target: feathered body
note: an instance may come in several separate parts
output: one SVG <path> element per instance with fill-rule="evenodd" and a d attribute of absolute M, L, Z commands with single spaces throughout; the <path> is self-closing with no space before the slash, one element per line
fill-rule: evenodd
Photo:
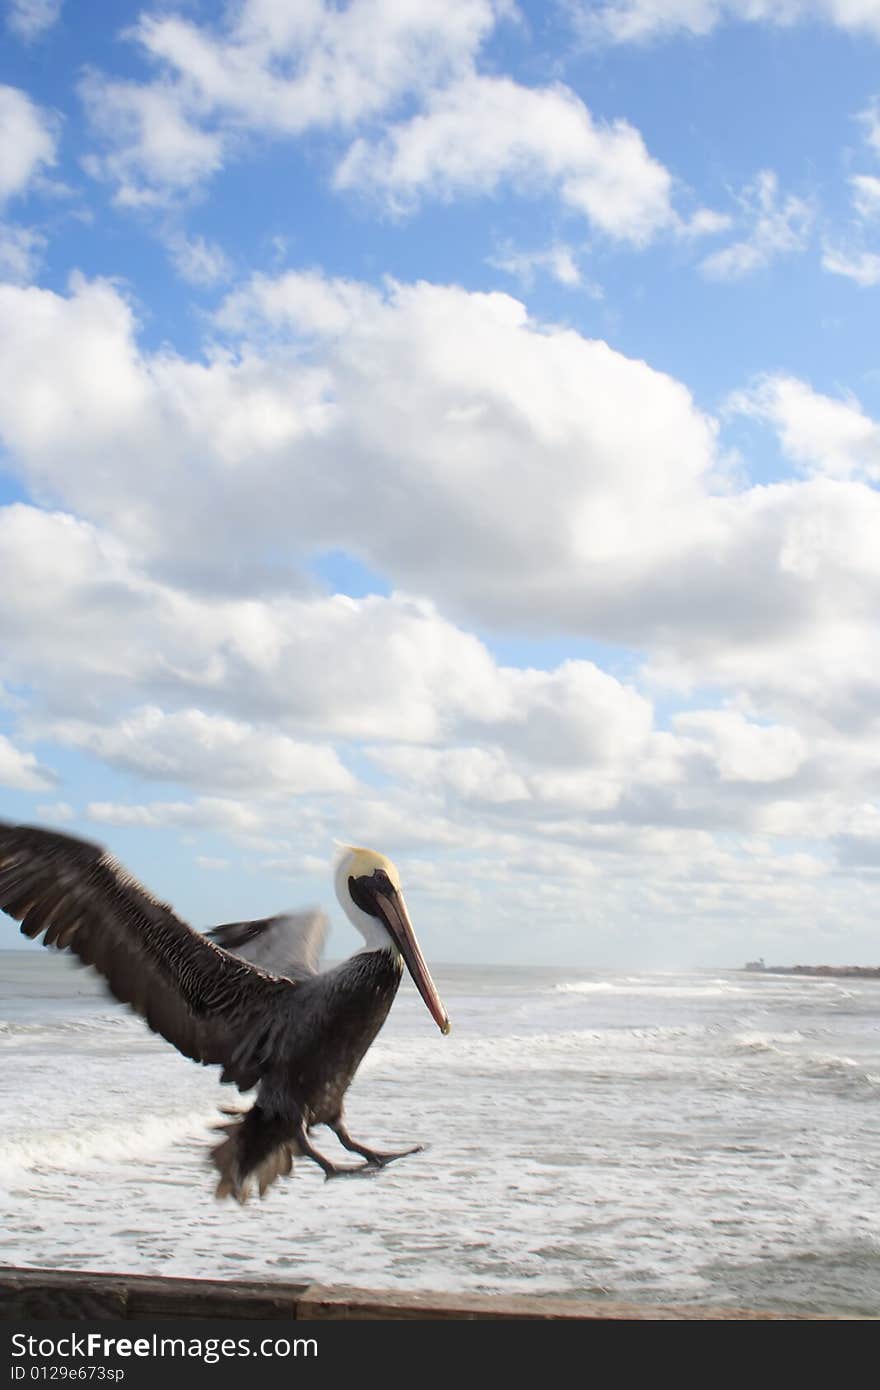
<path fill-rule="evenodd" d="M 444 1032 L 450 1027 L 415 940 L 393 864 L 370 851 L 349 850 L 337 871 L 337 891 L 348 914 L 367 938 L 368 947 L 333 969 L 318 974 L 317 964 L 327 922 L 319 913 L 216 927 L 213 941 L 190 927 L 145 890 L 103 848 L 55 832 L 0 823 L 0 908 L 20 920 L 23 933 L 69 951 L 102 974 L 115 998 L 129 1005 L 188 1058 L 222 1067 L 221 1079 L 246 1091 L 259 1086 L 255 1106 L 223 1127 L 228 1136 L 211 1153 L 220 1175 L 216 1194 L 245 1200 L 254 1181 L 263 1193 L 276 1176 L 290 1171 L 293 1156 L 304 1155 L 319 1164 L 328 1176 L 378 1167 L 402 1154 L 380 1154 L 352 1140 L 343 1123 L 343 1098 L 365 1054 L 388 1015 L 406 962 L 434 1018 Z M 345 1147 L 368 1160 L 357 1169 L 338 1167 L 313 1149 L 307 1131 L 316 1124 L 329 1124 Z"/>
<path fill-rule="evenodd" d="M 399 987 L 402 975 L 401 958 L 388 950 L 359 953 L 333 969 L 297 986 L 297 1008 L 288 1014 L 287 1032 L 278 1050 L 279 1066 L 264 1073 L 259 1092 L 260 1103 L 269 1104 L 275 1096 L 295 1095 L 307 1126 L 332 1123 L 341 1114 L 343 1099 L 362 1060 L 385 1021 Z"/>

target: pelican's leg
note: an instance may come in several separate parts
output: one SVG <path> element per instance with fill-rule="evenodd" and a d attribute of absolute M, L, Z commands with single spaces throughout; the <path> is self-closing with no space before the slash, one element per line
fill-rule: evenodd
<path fill-rule="evenodd" d="M 355 1141 L 350 1135 L 341 1118 L 333 1122 L 328 1123 L 328 1127 L 333 1131 L 343 1146 L 348 1150 L 362 1155 L 367 1161 L 368 1166 L 378 1168 L 385 1166 L 396 1159 L 422 1151 L 423 1145 L 416 1145 L 402 1151 L 386 1152 L 375 1151 Z"/>
<path fill-rule="evenodd" d="M 327 1179 L 340 1176 L 348 1176 L 368 1173 L 374 1166 L 368 1163 L 354 1166 L 337 1165 L 333 1163 L 313 1147 L 307 1136 L 305 1125 L 301 1124 L 295 1138 L 295 1142 L 301 1155 L 310 1159 L 322 1169 Z"/>

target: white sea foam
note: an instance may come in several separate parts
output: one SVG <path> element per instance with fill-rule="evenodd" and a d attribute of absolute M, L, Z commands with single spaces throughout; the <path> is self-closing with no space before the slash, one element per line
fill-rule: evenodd
<path fill-rule="evenodd" d="M 619 986 L 613 982 L 603 981 L 574 981 L 560 983 L 552 987 L 553 991 L 557 993 L 585 994 L 606 993 L 612 993 L 619 990 Z"/>
<path fill-rule="evenodd" d="M 769 1032 L 751 1031 L 733 1036 L 733 1043 L 736 1048 L 754 1052 L 768 1051 L 779 1052 L 786 1045 L 799 1043 L 803 1041 L 804 1035 L 800 1032 L 796 1030 L 783 1032 Z"/>

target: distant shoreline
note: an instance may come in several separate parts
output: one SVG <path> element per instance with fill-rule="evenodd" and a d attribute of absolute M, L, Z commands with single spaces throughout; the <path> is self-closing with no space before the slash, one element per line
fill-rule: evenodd
<path fill-rule="evenodd" d="M 873 978 L 880 979 L 880 967 L 860 966 L 801 965 L 787 966 L 767 966 L 761 961 L 747 963 L 742 969 L 751 973 L 846 978 Z"/>

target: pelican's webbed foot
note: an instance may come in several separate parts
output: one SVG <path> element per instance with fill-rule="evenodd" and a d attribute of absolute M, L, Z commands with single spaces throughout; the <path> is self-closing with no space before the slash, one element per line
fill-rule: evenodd
<path fill-rule="evenodd" d="M 353 1139 L 342 1122 L 328 1125 L 336 1135 L 343 1147 L 364 1157 L 369 1168 L 377 1169 L 383 1167 L 397 1159 L 422 1151 L 424 1146 L 416 1145 L 401 1151 L 375 1151 L 359 1143 Z"/>
<path fill-rule="evenodd" d="M 328 1159 L 311 1145 L 303 1125 L 295 1138 L 299 1153 L 315 1162 L 323 1171 L 326 1179 L 367 1173 L 371 1171 L 371 1165 L 367 1163 L 358 1165 L 338 1165 Z"/>

